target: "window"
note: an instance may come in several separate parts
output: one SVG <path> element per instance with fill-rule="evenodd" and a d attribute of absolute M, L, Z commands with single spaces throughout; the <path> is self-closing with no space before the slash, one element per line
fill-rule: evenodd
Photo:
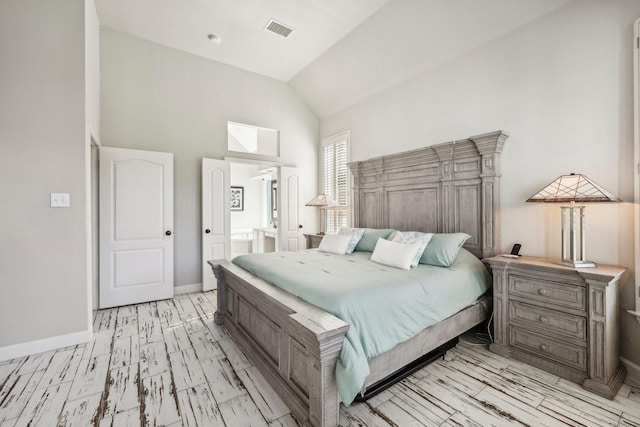
<path fill-rule="evenodd" d="M 246 124 L 230 122 L 227 122 L 228 130 L 228 150 L 237 152 L 255 154 L 275 157 L 279 156 L 279 131 Z"/>
<path fill-rule="evenodd" d="M 349 213 L 347 208 L 349 200 L 349 172 L 347 166 L 349 159 L 349 150 L 350 132 L 346 131 L 323 140 L 321 146 L 321 178 L 322 192 L 339 203 L 339 208 L 321 210 L 321 215 L 325 216 L 323 223 L 325 228 L 323 231 L 327 233 L 334 233 L 344 226 L 348 226 Z"/>

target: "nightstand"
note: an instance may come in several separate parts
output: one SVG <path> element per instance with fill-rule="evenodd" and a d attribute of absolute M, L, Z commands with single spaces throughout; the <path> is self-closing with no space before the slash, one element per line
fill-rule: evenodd
<path fill-rule="evenodd" d="M 306 247 L 307 249 L 318 248 L 324 236 L 325 235 L 313 234 L 304 234 L 306 241 L 307 245 Z"/>
<path fill-rule="evenodd" d="M 554 264 L 548 259 L 529 257 L 511 259 L 499 256 L 483 260 L 491 266 L 493 278 L 494 341 L 490 346 L 490 350 L 505 357 L 512 357 L 582 385 L 585 389 L 610 399 L 615 396 L 625 377 L 625 370 L 619 359 L 619 326 L 618 289 L 621 280 L 626 271 L 624 267 L 600 265 L 594 268 L 573 268 Z"/>

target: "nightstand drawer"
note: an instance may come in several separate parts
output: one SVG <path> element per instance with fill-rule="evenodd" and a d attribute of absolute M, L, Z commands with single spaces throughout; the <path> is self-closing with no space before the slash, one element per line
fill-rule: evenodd
<path fill-rule="evenodd" d="M 586 318 L 548 309 L 543 308 L 516 301 L 510 301 L 509 306 L 510 311 L 509 315 L 512 320 L 526 323 L 539 328 L 545 331 L 554 332 L 582 340 L 586 340 Z"/>
<path fill-rule="evenodd" d="M 511 295 L 516 296 L 524 297 L 528 299 L 556 305 L 560 305 L 582 311 L 586 311 L 586 292 L 584 287 L 566 285 L 561 283 L 546 281 L 530 277 L 511 275 L 509 278 L 509 291 Z"/>
<path fill-rule="evenodd" d="M 586 348 L 552 339 L 543 335 L 530 331 L 512 326 L 510 328 L 510 345 L 521 349 L 556 361 L 578 369 L 587 371 L 587 363 Z"/>

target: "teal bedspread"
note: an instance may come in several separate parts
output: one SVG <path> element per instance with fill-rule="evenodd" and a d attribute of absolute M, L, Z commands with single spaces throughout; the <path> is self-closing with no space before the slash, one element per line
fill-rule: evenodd
<path fill-rule="evenodd" d="M 425 328 L 443 320 L 475 302 L 489 288 L 491 281 L 490 276 L 483 264 L 473 255 L 462 248 L 452 268 L 436 267 L 422 264 L 408 271 L 382 265 L 369 260 L 371 252 L 355 252 L 349 255 L 336 255 L 313 250 L 297 252 L 283 252 L 241 255 L 233 259 L 233 263 L 275 285 L 321 308 L 348 323 L 350 327 L 346 335 L 336 370 L 337 386 L 343 402 L 348 406 L 363 386 L 369 371 L 368 360 L 390 349 L 412 337 Z"/>

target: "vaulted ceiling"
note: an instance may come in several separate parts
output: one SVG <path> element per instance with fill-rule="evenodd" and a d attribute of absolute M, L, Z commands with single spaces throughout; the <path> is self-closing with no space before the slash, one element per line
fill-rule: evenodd
<path fill-rule="evenodd" d="M 287 82 L 319 56 L 374 13 L 390 0 L 151 0 L 95 0 L 101 25 L 144 39 Z M 271 19 L 295 29 L 287 38 L 265 31 L 265 27 Z M 220 37 L 222 43 L 215 45 L 207 37 L 210 33 Z"/>
<path fill-rule="evenodd" d="M 573 0 L 185 0 L 95 0 L 101 25 L 147 40 L 290 83 L 319 118 L 328 117 L 358 102 L 434 68 L 488 42 L 531 22 Z M 271 19 L 295 29 L 286 39 L 263 29 Z M 207 37 L 211 33 L 222 39 L 221 44 L 212 44 Z"/>

